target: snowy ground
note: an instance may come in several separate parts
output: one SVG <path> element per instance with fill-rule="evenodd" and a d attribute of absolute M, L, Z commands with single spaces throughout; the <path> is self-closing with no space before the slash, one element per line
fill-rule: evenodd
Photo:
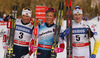
<path fill-rule="evenodd" d="M 97 18 L 93 18 L 93 19 L 88 22 L 90 22 L 94 24 L 97 31 L 98 31 L 98 35 L 100 36 L 100 20 L 98 23 Z M 0 58 L 3 58 L 4 51 L 2 47 L 2 37 L 0 37 Z M 66 58 L 66 49 L 64 49 L 64 52 L 57 54 L 57 58 Z M 94 45 L 94 41 L 95 40 L 91 39 L 91 48 L 93 52 Z M 97 54 L 97 57 L 95 58 L 100 58 L 100 47 Z M 66 22 L 64 20 L 63 22 L 63 26 L 65 26 Z M 65 27 L 62 27 L 62 29 L 65 29 Z M 1 25 L 0 27 L 0 32 L 1 30 Z M 34 55 L 32 55 L 31 58 L 34 58 L 32 56 Z M 100 37 L 99 38 L 100 40 Z M 65 41 L 65 43 L 66 43 L 66 42 Z"/>

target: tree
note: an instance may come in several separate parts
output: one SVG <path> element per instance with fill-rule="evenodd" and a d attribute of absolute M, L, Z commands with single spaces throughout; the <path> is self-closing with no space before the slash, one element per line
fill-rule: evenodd
<path fill-rule="evenodd" d="M 94 12 L 95 16 L 99 13 L 99 11 L 97 5 L 96 3 L 95 10 L 94 9 L 95 13 Z"/>

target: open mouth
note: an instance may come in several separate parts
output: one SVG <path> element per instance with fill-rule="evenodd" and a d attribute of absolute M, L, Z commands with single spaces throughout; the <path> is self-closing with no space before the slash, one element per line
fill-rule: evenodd
<path fill-rule="evenodd" d="M 81 20 L 78 18 L 76 18 L 76 20 Z"/>
<path fill-rule="evenodd" d="M 51 21 L 51 19 L 47 19 L 47 21 Z"/>

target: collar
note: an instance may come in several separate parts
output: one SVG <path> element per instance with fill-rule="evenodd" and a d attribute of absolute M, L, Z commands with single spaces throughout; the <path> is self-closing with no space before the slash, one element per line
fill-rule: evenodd
<path fill-rule="evenodd" d="M 48 25 L 50 24 L 45 23 L 46 26 L 49 27 L 53 26 L 54 24 L 55 23 Z"/>
<path fill-rule="evenodd" d="M 72 22 L 76 25 L 80 25 L 84 22 L 83 19 L 80 23 L 76 23 L 75 21 Z"/>
<path fill-rule="evenodd" d="M 31 22 L 25 23 L 23 23 L 22 19 L 21 22 L 23 25 L 26 25 L 30 23 Z"/>

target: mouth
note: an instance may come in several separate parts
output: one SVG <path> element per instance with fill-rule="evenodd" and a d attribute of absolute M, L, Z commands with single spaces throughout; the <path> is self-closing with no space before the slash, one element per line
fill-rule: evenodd
<path fill-rule="evenodd" d="M 76 18 L 76 20 L 81 20 L 78 18 Z"/>
<path fill-rule="evenodd" d="M 47 21 L 50 21 L 50 19 L 47 19 Z"/>

